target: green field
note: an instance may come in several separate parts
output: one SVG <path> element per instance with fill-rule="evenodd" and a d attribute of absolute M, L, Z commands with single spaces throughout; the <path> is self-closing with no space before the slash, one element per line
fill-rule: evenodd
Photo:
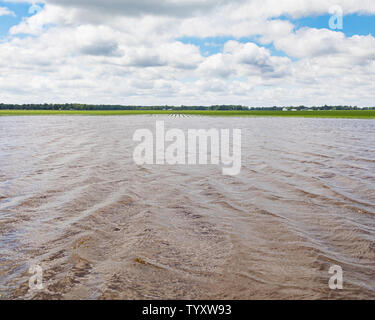
<path fill-rule="evenodd" d="M 74 115 L 97 116 L 111 116 L 134 115 L 157 115 L 159 114 L 181 116 L 185 115 L 214 116 L 228 116 L 269 117 L 298 117 L 321 118 L 343 118 L 366 119 L 375 119 L 375 110 L 367 110 L 363 111 L 359 110 L 348 111 L 344 110 L 336 111 L 276 111 L 149 111 L 145 110 L 133 111 L 63 111 L 38 110 L 0 110 L 0 116 L 20 116 L 63 115 Z"/>

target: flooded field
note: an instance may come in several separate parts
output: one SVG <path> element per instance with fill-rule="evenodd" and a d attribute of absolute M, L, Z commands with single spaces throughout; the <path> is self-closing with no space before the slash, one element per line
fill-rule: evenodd
<path fill-rule="evenodd" d="M 0 299 L 349 299 L 375 299 L 375 120 L 280 118 L 217 118 L 193 116 L 141 115 L 120 117 L 46 116 L 0 118 Z M 192 129 L 242 129 L 242 170 L 238 176 L 223 176 L 221 167 L 213 165 L 179 166 L 159 165 L 137 166 L 133 160 L 134 143 L 132 137 L 137 129 L 147 128 L 153 130 L 156 121 L 164 120 L 167 128 Z M 344 272 L 344 289 L 334 291 L 329 288 L 329 268 L 334 265 L 341 266 Z M 43 270 L 43 290 L 29 290 L 29 267 L 38 264 Z"/>

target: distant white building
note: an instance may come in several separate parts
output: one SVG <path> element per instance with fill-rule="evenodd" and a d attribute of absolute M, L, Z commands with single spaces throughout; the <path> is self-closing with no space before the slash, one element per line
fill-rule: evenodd
<path fill-rule="evenodd" d="M 282 112 L 283 111 L 288 111 L 288 109 L 287 108 L 283 108 Z"/>

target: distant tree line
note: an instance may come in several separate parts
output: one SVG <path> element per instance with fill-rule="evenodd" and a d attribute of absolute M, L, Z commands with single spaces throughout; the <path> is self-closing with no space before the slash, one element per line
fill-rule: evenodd
<path fill-rule="evenodd" d="M 299 111 L 304 110 L 375 110 L 375 107 L 360 107 L 362 108 L 355 106 L 331 106 L 325 105 L 323 106 L 312 106 L 314 107 L 299 106 L 295 107 L 295 106 L 281 108 L 282 109 L 286 109 L 289 110 L 294 109 Z M 279 109 L 280 109 L 280 108 L 276 107 L 274 108 Z"/>
<path fill-rule="evenodd" d="M 107 105 L 100 105 L 78 104 L 8 104 L 0 103 L 0 110 L 65 110 L 81 110 L 104 111 L 133 110 L 198 110 L 249 110 L 248 107 L 233 105 L 221 105 L 206 107 L 208 106 L 170 106 L 166 105 L 162 106 L 146 106 Z"/>
<path fill-rule="evenodd" d="M 129 110 L 152 110 L 156 111 L 160 110 L 196 110 L 203 111 L 201 110 L 224 111 L 260 111 L 264 110 L 271 111 L 296 110 L 298 111 L 309 110 L 375 110 L 375 107 L 360 108 L 356 106 L 315 106 L 311 107 L 299 106 L 287 106 L 281 107 L 275 106 L 270 108 L 258 107 L 250 107 L 239 105 L 224 105 L 202 106 L 170 106 L 166 105 L 162 106 L 149 106 L 103 105 L 75 104 L 8 104 L 0 103 L 0 110 L 65 110 L 63 111 L 72 110 L 110 111 Z"/>

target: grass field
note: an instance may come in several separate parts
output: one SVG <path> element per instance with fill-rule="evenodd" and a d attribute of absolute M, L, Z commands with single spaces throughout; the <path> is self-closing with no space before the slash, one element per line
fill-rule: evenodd
<path fill-rule="evenodd" d="M 30 110 L 0 110 L 0 116 L 20 116 L 65 115 L 105 116 L 114 116 L 137 115 L 155 115 L 159 114 L 180 116 L 185 115 L 214 116 L 228 116 L 269 117 L 298 117 L 321 118 L 343 118 L 366 119 L 375 119 L 375 110 L 369 110 L 363 111 L 359 110 L 351 111 L 284 111 L 286 112 L 278 111 L 148 111 L 144 110 L 134 111 L 60 111 L 38 110 L 28 111 Z"/>

